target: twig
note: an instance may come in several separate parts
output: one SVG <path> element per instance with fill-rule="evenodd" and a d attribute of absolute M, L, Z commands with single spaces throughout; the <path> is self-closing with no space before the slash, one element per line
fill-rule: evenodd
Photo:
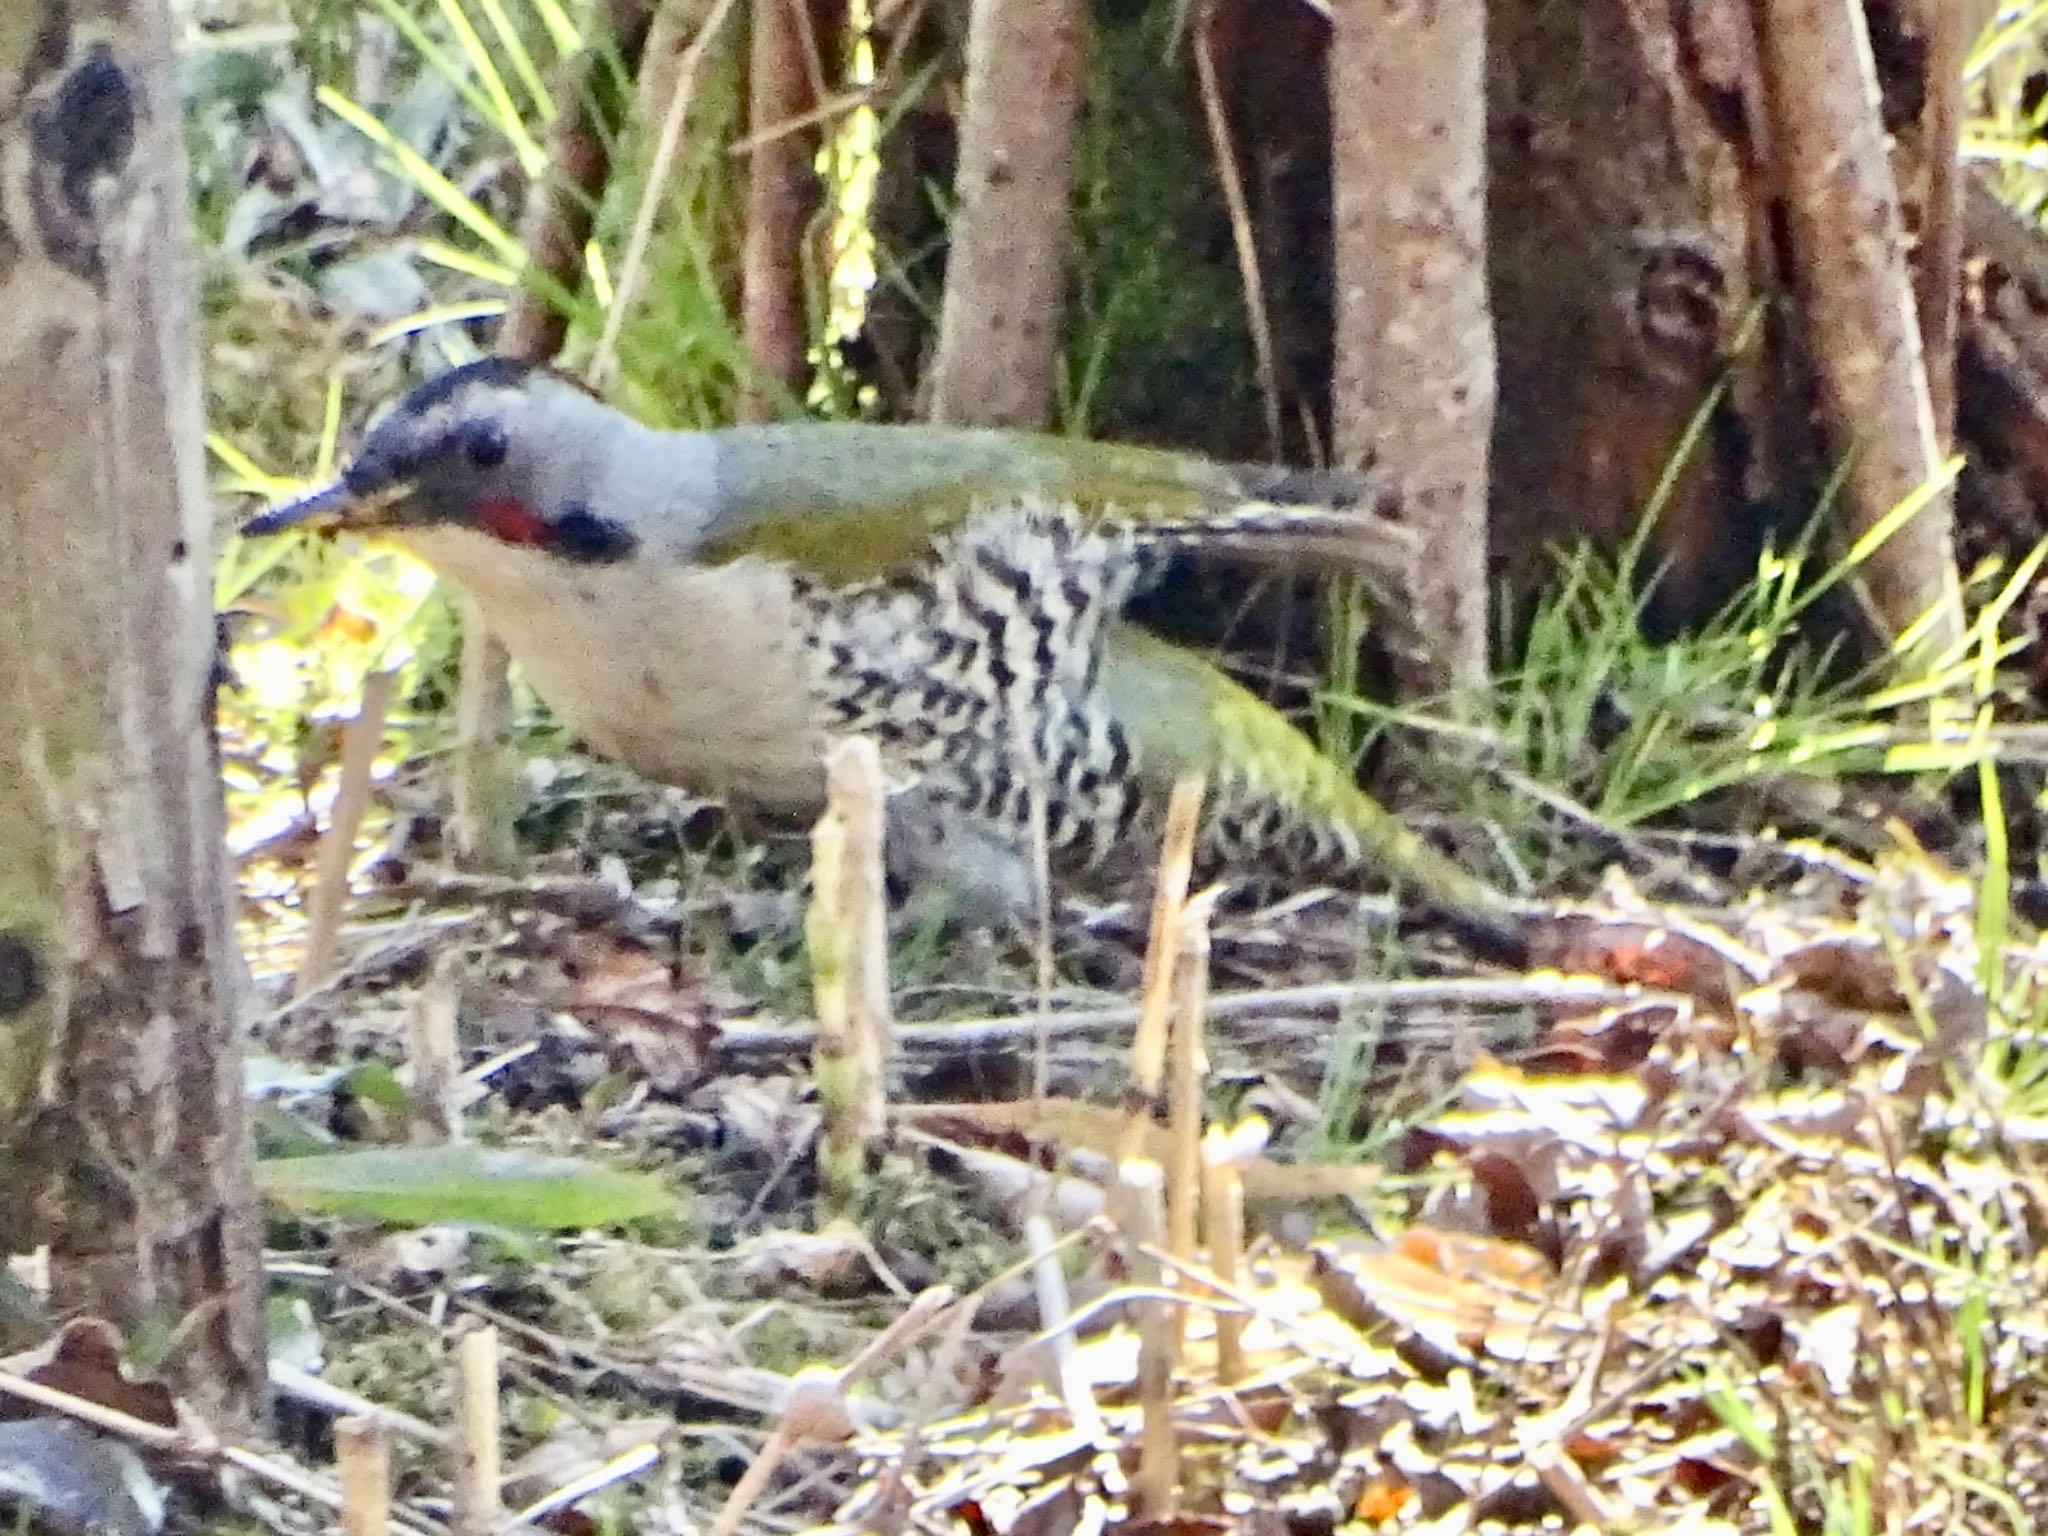
<path fill-rule="evenodd" d="M 357 715 L 345 726 L 337 790 L 328 827 L 316 854 L 313 888 L 307 906 L 307 933 L 302 960 L 295 980 L 295 995 L 303 996 L 324 984 L 335 968 L 339 932 L 349 896 L 349 870 L 358 833 L 370 800 L 371 774 L 397 684 L 396 671 L 380 670 L 365 676 Z"/>
<path fill-rule="evenodd" d="M 411 1140 L 417 1145 L 443 1145 L 460 1139 L 462 1079 L 458 1037 L 459 952 L 445 951 L 409 1010 L 409 1053 L 413 1076 Z"/>
<path fill-rule="evenodd" d="M 1053 1365 L 1051 1386 L 1066 1406 L 1073 1426 L 1092 1444 L 1102 1444 L 1104 1423 L 1079 1360 L 1075 1339 L 1069 1325 L 1072 1307 L 1055 1235 L 1049 1221 L 1039 1213 L 1025 1219 L 1024 1232 L 1031 1259 L 1032 1277 L 1039 1310 L 1041 1335 L 1046 1339 Z"/>
<path fill-rule="evenodd" d="M 1207 1071 L 1204 1031 L 1209 980 L 1210 923 L 1221 888 L 1211 888 L 1190 900 L 1181 917 L 1174 1005 L 1174 1024 L 1168 1110 L 1170 1151 L 1167 1172 L 1168 1248 L 1180 1259 L 1191 1262 L 1195 1255 L 1201 1174 L 1201 1147 L 1203 1124 L 1203 1089 Z"/>
<path fill-rule="evenodd" d="M 1128 1158 L 1119 1165 L 1117 1179 L 1119 1223 L 1130 1245 L 1132 1287 L 1155 1293 L 1136 1304 L 1139 1339 L 1137 1382 L 1141 1420 L 1139 1459 L 1132 1486 L 1134 1511 L 1141 1520 L 1154 1521 L 1168 1517 L 1175 1503 L 1178 1474 L 1178 1446 L 1172 1411 L 1179 1352 L 1178 1304 L 1163 1293 L 1164 1273 L 1155 1255 L 1161 1247 L 1166 1227 L 1162 1169 L 1150 1159 Z"/>
<path fill-rule="evenodd" d="M 949 1288 L 939 1287 L 913 1298 L 913 1303 L 843 1368 L 806 1367 L 791 1378 L 791 1391 L 769 1440 L 739 1479 L 706 1536 L 732 1536 L 790 1450 L 804 1443 L 840 1443 L 850 1438 L 857 1427 L 846 1393 L 859 1379 L 927 1330 L 958 1301 Z"/>
<path fill-rule="evenodd" d="M 396 1409 L 381 1405 L 273 1357 L 268 1368 L 269 1385 L 278 1393 L 316 1407 L 337 1411 L 349 1418 L 375 1421 L 386 1429 L 440 1449 L 454 1445 L 453 1437 L 445 1430 Z"/>
<path fill-rule="evenodd" d="M 1277 457 L 1283 449 L 1282 411 L 1275 349 L 1251 214 L 1217 76 L 1213 45 L 1217 0 L 1202 0 L 1200 17 L 1195 26 L 1192 50 L 1204 119 L 1229 219 L 1266 421 L 1269 451 Z"/>
<path fill-rule="evenodd" d="M 639 1475 L 659 1462 L 661 1451 L 659 1445 L 649 1442 L 638 1445 L 554 1490 L 520 1511 L 498 1528 L 497 1536 L 509 1536 L 531 1528 L 550 1514 L 573 1505 L 609 1487 Z"/>
<path fill-rule="evenodd" d="M 1242 1270 L 1245 1235 L 1244 1189 L 1239 1166 L 1246 1137 L 1212 1125 L 1203 1136 L 1203 1217 L 1209 1264 L 1218 1282 L 1227 1289 L 1238 1286 Z M 1243 1338 L 1247 1317 L 1234 1309 L 1217 1309 L 1214 1315 L 1217 1338 L 1218 1380 L 1227 1387 L 1239 1381 L 1246 1371 Z"/>
<path fill-rule="evenodd" d="M 1593 977 L 1538 973 L 1524 977 L 1321 983 L 1212 996 L 1207 1007 L 1211 1023 L 1311 1012 L 1320 1014 L 1364 1007 L 1396 1011 L 1421 1008 L 1508 1009 L 1553 1006 L 1596 1008 L 1685 1001 L 1682 994 L 1609 982 Z M 895 1043 L 901 1051 L 946 1053 L 1030 1043 L 1041 1026 L 1037 1016 L 987 1017 L 948 1022 L 897 1024 Z M 1142 1005 L 1120 1004 L 1055 1013 L 1044 1025 L 1055 1040 L 1100 1038 L 1128 1031 L 1141 1019 Z M 720 1048 L 735 1053 L 799 1052 L 816 1046 L 817 1030 L 803 1026 L 760 1026 L 733 1020 L 722 1027 Z"/>
<path fill-rule="evenodd" d="M 1146 953 L 1143 992 L 1133 1021 L 1138 1025 L 1131 1053 L 1134 1091 L 1145 1100 L 1139 1111 L 1148 1118 L 1156 1114 L 1165 1065 L 1170 1008 L 1175 980 L 1181 916 L 1187 899 L 1204 790 L 1200 776 L 1190 776 L 1176 782 L 1168 806 Z"/>

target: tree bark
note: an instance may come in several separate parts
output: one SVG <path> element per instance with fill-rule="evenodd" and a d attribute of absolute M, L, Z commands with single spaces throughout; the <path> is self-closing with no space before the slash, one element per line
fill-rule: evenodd
<path fill-rule="evenodd" d="M 1049 422 L 1054 401 L 1073 222 L 1071 204 L 1076 123 L 1086 85 L 1090 17 L 1083 0 L 973 0 L 969 26 L 965 96 L 948 271 L 928 412 L 933 421 L 1040 428 Z"/>
<path fill-rule="evenodd" d="M 1897 188 L 1885 141 L 1871 43 L 1860 0 L 1755 0 L 1764 60 L 1774 161 L 1789 213 L 1795 275 L 1807 348 L 1836 451 L 1849 455 L 1843 503 L 1851 539 L 1869 530 L 1941 470 L 1942 455 L 1905 258 L 1905 237 Z M 1868 559 L 1860 578 L 1875 620 L 1894 637 L 1919 624 L 1926 645 L 1938 652 L 1961 636 L 1962 616 L 1952 539 L 1952 499 L 1946 492 L 1934 498 Z"/>
<path fill-rule="evenodd" d="M 1416 626 L 1436 641 L 1426 656 L 1406 658 L 1404 684 L 1419 692 L 1480 684 L 1487 665 L 1489 443 L 1495 406 L 1495 350 L 1486 279 L 1485 0 L 1340 0 L 1334 7 L 1330 60 L 1335 307 L 1332 407 L 1336 459 L 1345 466 L 1377 465 L 1401 491 L 1405 517 L 1417 525 L 1433 555 L 1417 572 Z"/>
<path fill-rule="evenodd" d="M 181 1350 L 168 1366 L 178 1388 L 230 1430 L 248 1425 L 263 1388 L 260 1233 L 252 1186 L 236 1008 L 238 973 L 227 919 L 223 811 L 213 743 L 211 549 L 188 241 L 189 217 L 170 18 L 163 0 L 34 1 L 0 9 L 0 211 L 0 485 L 0 892 L 0 1240 L 50 1244 L 54 1299 L 62 1310 L 177 1329 Z"/>
<path fill-rule="evenodd" d="M 1913 266 L 1914 293 L 1938 446 L 1944 453 L 1953 442 L 1956 424 L 1956 357 L 1958 338 L 1962 245 L 1960 138 L 1963 116 L 1963 66 L 1971 37 L 1971 6 L 1964 0 L 1920 0 L 1922 27 L 1928 41 L 1927 103 L 1922 116 L 1918 159 L 1920 188 L 1918 231 Z"/>

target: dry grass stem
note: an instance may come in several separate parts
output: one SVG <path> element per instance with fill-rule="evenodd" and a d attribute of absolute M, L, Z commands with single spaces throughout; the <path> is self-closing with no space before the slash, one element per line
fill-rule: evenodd
<path fill-rule="evenodd" d="M 452 1528 L 456 1536 L 490 1536 L 503 1517 L 500 1495 L 500 1459 L 501 1455 L 499 1337 L 494 1327 L 480 1327 L 463 1335 L 458 1343 L 456 1361 L 456 1396 L 459 1413 L 459 1444 L 454 1482 L 454 1510 Z"/>
<path fill-rule="evenodd" d="M 343 1500 L 341 1522 L 345 1536 L 387 1536 L 390 1511 L 390 1459 L 388 1438 L 382 1424 L 372 1418 L 351 1415 L 335 1423 L 336 1462 Z"/>
<path fill-rule="evenodd" d="M 605 324 L 584 376 L 593 389 L 601 390 L 608 384 L 616 362 L 617 344 L 625 316 L 637 301 L 656 218 L 680 146 L 701 62 L 734 6 L 734 0 L 717 0 L 678 62 L 675 81 L 645 183 L 634 216 Z"/>
<path fill-rule="evenodd" d="M 1228 213 L 1261 396 L 1270 452 L 1278 458 L 1284 446 L 1276 354 L 1251 213 L 1217 75 L 1213 31 L 1217 0 L 1201 0 L 1191 47 L 1205 127 Z"/>
<path fill-rule="evenodd" d="M 651 1441 L 636 1446 L 552 1491 L 521 1510 L 499 1527 L 496 1536 L 509 1536 L 532 1529 L 547 1516 L 568 1508 L 610 1487 L 640 1475 L 658 1465 L 662 1449 Z"/>
<path fill-rule="evenodd" d="M 506 741 L 511 712 L 510 655 L 502 643 L 489 631 L 475 603 L 463 598 L 464 625 L 456 707 L 457 743 L 451 790 L 450 842 L 456 857 L 471 868 L 502 875 L 510 872 L 516 861 L 512 797 L 515 788 Z"/>
<path fill-rule="evenodd" d="M 1180 918 L 1175 980 L 1168 1114 L 1170 1152 L 1167 1171 L 1168 1247 L 1178 1260 L 1189 1261 L 1195 1256 L 1201 1175 L 1201 1147 L 1203 1124 L 1203 1093 L 1207 1070 L 1204 1031 L 1209 980 L 1210 924 L 1221 887 L 1213 887 L 1189 900 Z"/>
<path fill-rule="evenodd" d="M 349 870 L 362 820 L 370 802 L 371 774 L 397 684 L 397 673 L 385 669 L 365 676 L 358 712 L 345 728 L 337 791 L 328 827 L 317 850 L 312 888 L 308 903 L 305 947 L 294 985 L 295 994 L 303 995 L 323 985 L 336 968 L 340 928 L 348 906 Z"/>
<path fill-rule="evenodd" d="M 1118 1167 L 1118 1206 L 1133 1287 L 1153 1293 L 1135 1304 L 1139 1336 L 1138 1389 L 1141 1423 L 1138 1466 L 1132 1485 L 1134 1511 L 1140 1519 L 1155 1520 L 1169 1516 L 1176 1502 L 1178 1475 L 1178 1437 L 1172 1417 L 1180 1352 L 1179 1305 L 1163 1296 L 1167 1274 L 1159 1259 L 1166 1228 L 1164 1176 L 1161 1165 L 1149 1159 L 1129 1158 Z"/>
<path fill-rule="evenodd" d="M 273 1357 L 269 1364 L 269 1383 L 274 1391 L 293 1400 L 337 1412 L 346 1417 L 375 1421 L 389 1432 L 444 1450 L 454 1445 L 452 1434 L 403 1411 L 379 1404 L 311 1374 L 285 1360 Z"/>
<path fill-rule="evenodd" d="M 1148 1118 L 1156 1111 L 1163 1082 L 1181 915 L 1187 899 L 1204 789 L 1199 775 L 1178 780 L 1170 798 L 1155 892 L 1132 1059 L 1133 1092 L 1142 1102 L 1137 1112 Z"/>
<path fill-rule="evenodd" d="M 1506 1010 L 1561 1006 L 1585 1010 L 1655 1004 L 1678 1006 L 1689 1001 L 1680 994 L 1590 977 L 1540 973 L 1524 977 L 1485 977 L 1317 983 L 1212 995 L 1207 1009 L 1210 1025 L 1278 1016 L 1331 1013 L 1350 1008 L 1378 1008 L 1394 1012 L 1425 1009 Z M 897 1024 L 894 1039 L 899 1050 L 952 1053 L 1031 1042 L 1041 1023 L 1034 1015 Z M 1055 1041 L 1107 1037 L 1129 1030 L 1144 1017 L 1144 1004 L 1116 1004 L 1056 1012 L 1043 1026 Z M 814 1049 L 818 1032 L 808 1026 L 763 1026 L 735 1020 L 722 1027 L 721 1045 L 734 1053 L 802 1053 Z"/>

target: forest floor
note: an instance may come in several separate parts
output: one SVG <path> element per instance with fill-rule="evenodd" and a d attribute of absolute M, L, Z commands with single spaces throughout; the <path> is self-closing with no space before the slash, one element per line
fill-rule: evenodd
<path fill-rule="evenodd" d="M 511 879 L 452 873 L 443 845 L 449 622 L 417 569 L 357 551 L 231 545 L 217 596 L 239 621 L 224 708 L 241 933 L 259 988 L 252 1081 L 269 1206 L 276 1462 L 327 1478 L 339 1412 L 376 1410 L 392 1433 L 399 1514 L 410 1531 L 443 1530 L 456 1471 L 458 1338 L 487 1325 L 499 1340 L 505 1506 L 555 1530 L 1321 1536 L 1341 1531 L 2048 1532 L 2048 952 L 2026 922 L 2031 832 L 1966 807 L 1956 837 L 1945 795 L 1805 772 L 1718 816 L 1588 817 L 1583 786 L 1525 774 L 1565 880 L 1536 879 L 1530 968 L 1502 972 L 1425 928 L 1396 933 L 1389 902 L 1315 890 L 1215 911 L 1206 966 L 1148 967 L 1150 900 L 1062 897 L 1046 940 L 892 923 L 887 1119 L 861 1187 L 834 1201 L 818 1174 L 837 1057 L 817 1050 L 801 836 L 736 829 L 720 808 L 632 782 L 542 733 L 522 733 L 522 867 Z M 467 97 L 346 6 L 210 3 L 187 83 L 207 293 L 207 380 L 228 520 L 332 454 L 342 418 L 456 355 L 512 278 L 515 161 Z M 1592 758 L 1748 746 L 1771 673 L 1740 625 L 1696 676 L 1645 650 L 1641 677 L 1702 709 L 1616 746 L 1593 730 L 1621 684 L 1561 642 L 1527 698 L 1579 691 Z M 380 668 L 403 674 L 329 979 L 295 997 L 318 833 L 334 801 L 335 723 Z M 712 354 L 696 247 L 669 253 L 650 342 L 665 384 Z M 1168 1001 L 1206 987 L 1198 1044 L 1199 1090 L 1146 1095 L 1158 1039 L 1133 1052 L 1149 984 Z M 288 1169 L 306 1153 L 402 1147 L 407 1178 L 322 1205 Z M 583 1221 L 542 1188 L 515 1211 L 506 1190 L 539 1167 L 594 1211 L 616 1188 L 577 1180 L 589 1164 L 653 1177 L 658 1211 Z M 263 1527 L 325 1530 L 328 1514 L 259 1478 L 233 1501 Z M 580 1163 L 451 1164 L 429 1141 Z M 1452 830 L 1481 850 L 1510 844 L 1483 807 Z M 353 80 L 377 112 L 356 118 L 313 77 Z"/>
<path fill-rule="evenodd" d="M 543 1240 L 456 1222 L 280 1221 L 274 1279 L 324 1380 L 437 1426 L 451 1421 L 450 1337 L 476 1319 L 498 1326 L 506 1357 L 507 1503 L 516 1509 L 609 1462 L 634 1474 L 581 1506 L 600 1529 L 706 1529 L 729 1499 L 750 1530 L 1141 1531 L 2022 1531 L 2048 1528 L 2048 1105 L 2033 1001 L 2041 945 L 1894 825 L 1827 842 L 1715 838 L 1678 873 L 1669 850 L 1636 877 L 1689 899 L 1652 902 L 1617 868 L 1595 893 L 1533 914 L 1537 969 L 1487 969 L 1435 934 L 1391 935 L 1386 905 L 1325 891 L 1215 916 L 1207 982 L 1202 1167 L 1132 1089 L 1149 920 L 1143 902 L 1059 905 L 1046 991 L 1034 940 L 895 925 L 888 1125 L 867 1183 L 837 1214 L 819 1187 L 820 1102 L 804 942 L 803 840 L 741 839 L 715 806 L 641 788 L 569 753 L 531 761 L 533 870 L 503 883 L 441 872 L 433 771 L 403 766 L 378 794 L 390 814 L 364 859 L 336 979 L 296 1001 L 274 979 L 258 1045 L 273 1062 L 265 1136 L 342 1145 L 407 1139 L 423 1017 L 454 1015 L 466 1136 L 654 1172 L 674 1195 L 661 1217 Z M 292 961 L 313 822 L 295 816 L 245 857 L 245 928 L 260 970 Z M 424 1516 L 446 1492 L 444 1452 L 400 1435 L 401 1491 Z M 1180 1185 L 1201 1186 L 1200 1244 L 1173 1228 Z M 320 1456 L 327 1408 L 296 1427 L 301 1452 Z M 1242 1193 L 1243 1246 L 1229 1238 L 1232 1185 Z M 775 1473 L 733 1491 L 765 1455 Z"/>

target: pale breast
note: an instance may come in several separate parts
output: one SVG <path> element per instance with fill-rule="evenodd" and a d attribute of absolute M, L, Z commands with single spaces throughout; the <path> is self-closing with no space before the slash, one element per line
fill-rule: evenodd
<path fill-rule="evenodd" d="M 471 596 L 542 699 L 595 749 L 646 777 L 776 810 L 807 811 L 822 798 L 822 735 L 787 575 L 777 564 L 749 558 L 713 568 L 644 569 L 635 562 L 583 568 L 527 551 L 511 551 L 464 530 L 436 529 L 410 534 L 407 541 L 420 557 Z"/>

